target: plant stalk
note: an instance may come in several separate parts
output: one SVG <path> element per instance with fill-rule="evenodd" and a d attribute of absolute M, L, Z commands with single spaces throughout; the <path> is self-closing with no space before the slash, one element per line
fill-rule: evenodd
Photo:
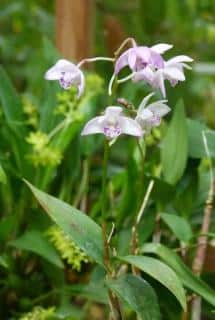
<path fill-rule="evenodd" d="M 200 276 L 202 272 L 205 260 L 208 240 L 207 239 L 207 234 L 209 231 L 211 220 L 213 208 L 214 191 L 214 179 L 212 162 L 205 133 L 204 130 L 202 133 L 203 141 L 207 157 L 209 162 L 210 182 L 210 187 L 208 192 L 208 196 L 205 204 L 202 223 L 200 234 L 197 243 L 197 248 L 192 267 L 193 272 L 195 275 Z M 192 302 L 191 307 L 191 320 L 201 320 L 201 297 L 195 296 Z"/>
<path fill-rule="evenodd" d="M 108 278 L 112 278 L 112 273 L 110 261 L 110 253 L 108 239 L 107 240 L 106 220 L 105 222 L 106 214 L 107 182 L 107 171 L 108 167 L 109 151 L 109 147 L 107 139 L 105 142 L 104 149 L 103 167 L 102 180 L 101 206 L 102 224 L 102 231 L 104 247 L 104 265 L 106 266 L 107 272 L 107 276 Z M 111 290 L 108 290 L 109 302 L 111 312 L 110 315 L 109 319 L 114 320 L 123 320 L 123 319 L 118 298 L 115 295 Z"/>

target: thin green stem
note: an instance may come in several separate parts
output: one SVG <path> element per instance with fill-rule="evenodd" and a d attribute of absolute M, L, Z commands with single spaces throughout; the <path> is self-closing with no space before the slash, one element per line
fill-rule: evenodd
<path fill-rule="evenodd" d="M 106 181 L 107 183 L 107 173 L 108 165 L 109 151 L 109 147 L 107 139 L 105 142 L 104 149 L 103 167 L 102 178 L 102 184 L 101 201 L 101 215 L 103 220 L 105 220 L 106 214 L 106 198 L 107 192 L 106 188 L 107 186 Z"/>
<path fill-rule="evenodd" d="M 117 80 L 117 83 L 123 83 L 131 79 L 132 79 L 132 78 L 136 73 L 137 72 L 132 72 L 132 73 L 125 77 Z"/>
<path fill-rule="evenodd" d="M 83 169 L 82 179 L 75 198 L 73 204 L 74 207 L 77 207 L 81 201 L 82 198 L 86 191 L 87 187 L 88 180 L 89 174 L 89 161 L 90 160 L 87 159 L 83 160 L 83 166 L 82 171 Z"/>
<path fill-rule="evenodd" d="M 144 164 L 145 158 L 143 150 L 141 145 L 140 142 L 139 138 L 136 139 L 137 143 L 137 146 L 140 153 L 142 163 L 142 167 Z"/>
<path fill-rule="evenodd" d="M 65 127 L 68 123 L 68 119 L 65 119 L 57 125 L 48 135 L 49 140 L 59 131 Z"/>
<path fill-rule="evenodd" d="M 106 139 L 104 146 L 103 168 L 102 177 L 102 184 L 101 201 L 101 205 L 102 227 L 102 231 L 104 247 L 104 265 L 106 266 L 107 272 L 107 276 L 108 278 L 112 278 L 112 270 L 110 260 L 110 256 L 109 243 L 107 237 L 107 231 L 105 217 L 106 219 L 106 210 L 107 190 L 108 186 L 107 185 L 107 171 L 108 167 L 109 151 L 109 145 L 107 140 Z M 120 308 L 120 305 L 118 299 L 113 293 L 110 289 L 108 292 L 110 309 L 111 311 L 111 319 L 114 320 L 122 320 L 123 318 Z"/>

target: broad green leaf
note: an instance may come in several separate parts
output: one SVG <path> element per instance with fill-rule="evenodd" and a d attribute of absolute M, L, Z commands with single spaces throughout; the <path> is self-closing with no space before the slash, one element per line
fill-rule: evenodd
<path fill-rule="evenodd" d="M 26 175 L 29 176 L 29 165 L 26 159 L 26 154 L 29 146 L 25 140 L 27 133 L 27 129 L 24 123 L 24 115 L 22 111 L 22 107 L 21 102 L 7 74 L 4 69 L 0 65 L 0 105 L 3 111 L 5 119 L 4 124 L 4 135 L 6 131 L 7 141 L 9 145 L 16 160 L 16 164 L 22 175 Z"/>
<path fill-rule="evenodd" d="M 173 184 L 177 183 L 182 176 L 185 169 L 187 160 L 188 152 L 188 139 L 186 119 L 183 101 L 180 100 L 177 104 L 174 111 L 173 117 L 168 129 L 162 145 L 161 154 L 163 173 L 165 179 L 167 183 Z"/>
<path fill-rule="evenodd" d="M 2 167 L 0 163 L 0 183 L 5 184 L 7 183 L 7 178 L 5 172 Z"/>
<path fill-rule="evenodd" d="M 177 215 L 173 214 L 162 213 L 161 215 L 161 219 L 167 224 L 177 238 L 182 241 L 186 243 L 191 239 L 193 235 L 192 232 L 190 225 L 187 221 L 186 219 Z"/>
<path fill-rule="evenodd" d="M 138 315 L 143 320 L 160 320 L 160 312 L 156 294 L 153 288 L 144 280 L 141 277 L 129 274 L 121 276 L 117 279 L 109 280 L 106 281 L 107 286 L 120 298 L 128 304 Z"/>
<path fill-rule="evenodd" d="M 55 249 L 50 243 L 46 237 L 40 232 L 35 230 L 31 230 L 33 231 L 28 231 L 20 237 L 17 239 L 10 242 L 11 245 L 19 249 L 30 251 L 35 253 L 39 255 L 53 264 L 60 268 L 63 268 L 63 264 L 58 254 Z"/>
<path fill-rule="evenodd" d="M 128 255 L 130 256 L 120 257 L 120 260 L 122 260 L 133 265 L 149 275 L 158 281 L 172 292 L 172 293 L 177 299 L 181 305 L 184 310 L 186 309 L 186 298 L 184 290 L 181 281 L 173 270 L 168 266 L 162 262 L 157 259 L 149 257 L 141 256 L 136 256 Z"/>
<path fill-rule="evenodd" d="M 41 102 L 41 107 L 39 111 L 40 113 L 40 121 L 39 126 L 40 130 L 47 133 L 51 131 L 57 124 L 57 119 L 59 122 L 59 115 L 58 118 L 54 112 L 54 111 L 57 105 L 57 94 L 59 91 L 59 84 L 57 83 L 52 83 L 46 82 L 44 88 L 44 96 Z"/>
<path fill-rule="evenodd" d="M 185 286 L 204 298 L 204 299 L 210 303 L 215 306 L 215 291 L 211 288 L 204 282 L 198 277 L 194 275 L 190 269 L 185 265 L 178 255 L 163 245 L 154 243 L 149 243 L 145 245 L 144 245 L 142 249 L 143 253 L 152 253 L 157 255 L 167 264 L 173 269 L 180 278 L 182 282 Z"/>
<path fill-rule="evenodd" d="M 60 200 L 43 192 L 35 187 L 33 185 L 26 181 L 27 185 L 28 185 L 38 201 L 51 218 L 82 250 L 86 252 L 86 254 L 100 264 L 103 265 L 103 250 L 102 231 L 99 225 L 98 225 L 90 218 L 85 214 L 75 208 Z"/>
<path fill-rule="evenodd" d="M 24 119 L 23 115 L 20 101 L 16 93 L 14 88 L 11 83 L 9 78 L 4 69 L 0 66 L 0 101 L 6 120 L 6 121 L 10 128 L 20 136 L 24 135 Z"/>
<path fill-rule="evenodd" d="M 10 214 L 12 215 L 7 215 L 7 216 L 2 218 L 0 221 L 0 241 L 4 242 L 8 241 L 7 240 L 10 236 L 14 229 L 16 225 L 16 218 L 15 220 L 14 215 Z"/>
<path fill-rule="evenodd" d="M 0 256 L 0 266 L 5 267 L 3 268 L 8 269 L 9 267 L 7 260 L 4 256 Z"/>
<path fill-rule="evenodd" d="M 207 157 L 205 150 L 205 147 L 203 141 L 202 132 L 204 131 L 207 141 L 208 147 L 210 154 L 211 157 L 215 157 L 215 131 L 207 128 L 204 124 L 196 120 L 191 119 L 187 119 L 188 132 L 189 146 L 189 156 L 193 158 L 202 158 Z"/>

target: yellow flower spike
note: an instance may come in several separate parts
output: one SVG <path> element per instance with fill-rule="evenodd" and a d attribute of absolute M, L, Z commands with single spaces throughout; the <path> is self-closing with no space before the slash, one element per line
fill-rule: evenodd
<path fill-rule="evenodd" d="M 88 263 L 89 261 L 88 257 L 86 255 L 66 234 L 65 236 L 64 232 L 59 228 L 60 227 L 54 226 L 50 228 L 49 229 L 47 233 L 47 234 L 50 240 L 54 245 L 57 250 L 60 254 L 62 258 L 62 259 L 66 260 L 68 264 L 72 266 L 73 269 L 79 272 L 81 269 L 82 263 Z"/>
<path fill-rule="evenodd" d="M 35 306 L 32 311 L 25 314 L 18 319 L 21 320 L 47 320 L 52 316 L 53 316 L 55 311 L 55 307 L 51 307 L 47 309 L 45 309 L 39 306 Z"/>
<path fill-rule="evenodd" d="M 39 151 L 45 147 L 48 144 L 49 140 L 48 135 L 40 131 L 36 131 L 38 132 L 31 132 L 27 138 L 26 139 L 27 142 L 32 145 L 35 151 Z"/>

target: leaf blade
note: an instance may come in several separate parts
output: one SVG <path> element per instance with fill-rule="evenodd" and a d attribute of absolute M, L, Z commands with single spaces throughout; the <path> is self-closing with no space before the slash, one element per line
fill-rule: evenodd
<path fill-rule="evenodd" d="M 117 296 L 128 304 L 142 319 L 147 320 L 160 320 L 160 312 L 156 294 L 154 290 L 146 281 L 139 277 L 131 274 L 127 274 L 122 276 L 117 279 L 110 280 L 106 280 L 106 284 L 111 290 L 115 292 Z"/>
<path fill-rule="evenodd" d="M 33 252 L 39 255 L 50 262 L 51 263 L 60 268 L 63 268 L 63 264 L 59 256 L 54 248 L 49 242 L 43 235 L 41 232 L 34 230 L 30 231 L 28 231 L 18 238 L 10 242 L 10 246 L 11 245 L 19 249 L 20 249 Z"/>
<path fill-rule="evenodd" d="M 154 258 L 143 256 L 136 256 L 128 255 L 130 256 L 120 257 L 120 260 L 122 260 L 133 265 L 149 275 L 158 281 L 168 289 L 174 295 L 181 305 L 184 310 L 186 310 L 186 297 L 182 284 L 180 280 L 173 270 L 168 266 L 162 262 Z"/>
<path fill-rule="evenodd" d="M 188 155 L 188 139 L 187 126 L 184 105 L 182 100 L 180 100 L 176 105 L 173 116 L 172 120 L 163 141 L 161 152 L 161 159 L 164 178 L 167 183 L 175 185 L 182 176 L 185 169 Z"/>
<path fill-rule="evenodd" d="M 175 235 L 178 239 L 186 243 L 190 242 L 189 241 L 192 237 L 193 236 L 191 228 L 187 220 L 180 216 L 174 214 L 162 213 L 161 215 L 161 219 L 165 222 Z"/>
<path fill-rule="evenodd" d="M 203 298 L 214 306 L 215 306 L 215 291 L 199 278 L 193 275 L 191 271 L 182 261 L 179 257 L 179 256 L 163 245 L 154 243 L 149 243 L 144 245 L 142 249 L 144 253 L 156 254 L 158 256 L 167 264 L 173 269 L 180 278 L 185 287 L 189 288 L 190 289 L 199 295 L 203 297 Z"/>
<path fill-rule="evenodd" d="M 54 222 L 80 247 L 86 254 L 92 258 L 101 265 L 103 265 L 103 250 L 102 231 L 99 225 L 98 225 L 90 218 L 85 214 L 75 208 L 56 198 L 38 189 L 31 184 L 25 180 L 26 183 L 29 187 L 38 201 Z"/>

